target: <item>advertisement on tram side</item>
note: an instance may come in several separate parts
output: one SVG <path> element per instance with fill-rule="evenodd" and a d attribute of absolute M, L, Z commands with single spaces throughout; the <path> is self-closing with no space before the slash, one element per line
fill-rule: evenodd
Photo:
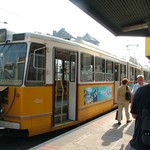
<path fill-rule="evenodd" d="M 87 104 L 100 101 L 104 100 L 109 99 L 112 97 L 112 86 L 102 86 L 100 87 L 94 87 L 88 88 L 84 88 L 84 104 Z"/>

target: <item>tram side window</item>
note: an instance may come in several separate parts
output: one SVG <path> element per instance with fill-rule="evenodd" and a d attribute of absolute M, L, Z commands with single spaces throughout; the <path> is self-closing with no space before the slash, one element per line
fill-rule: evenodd
<path fill-rule="evenodd" d="M 89 82 L 94 80 L 93 76 L 94 72 L 93 73 L 94 67 L 94 56 L 90 55 L 91 54 L 81 53 L 81 58 L 80 56 L 81 60 L 80 58 L 81 62 L 81 65 L 80 63 L 81 66 L 80 65 L 81 68 L 80 77 L 80 81 L 83 82 Z"/>
<path fill-rule="evenodd" d="M 130 80 L 131 82 L 135 80 L 135 69 L 132 67 L 130 67 Z"/>
<path fill-rule="evenodd" d="M 95 57 L 95 81 L 105 81 L 105 59 L 103 59 L 99 57 Z"/>
<path fill-rule="evenodd" d="M 120 67 L 120 71 L 121 81 L 125 76 L 126 78 L 126 65 L 121 64 Z"/>
<path fill-rule="evenodd" d="M 142 74 L 140 73 L 142 72 L 138 69 L 135 69 L 135 79 L 137 76 L 138 75 Z"/>
<path fill-rule="evenodd" d="M 29 56 L 29 60 L 28 64 L 27 75 L 26 83 L 25 84 L 29 86 L 37 86 L 41 85 L 40 86 L 45 84 L 45 74 L 46 76 L 45 72 L 46 68 L 45 70 L 46 62 L 46 55 L 45 57 L 46 50 L 44 46 L 45 45 L 37 44 L 31 44 L 31 48 Z"/>
<path fill-rule="evenodd" d="M 144 79 L 145 77 L 145 82 L 150 83 L 150 73 L 145 71 L 143 71 Z"/>
<path fill-rule="evenodd" d="M 113 81 L 114 79 L 114 63 L 112 61 L 106 60 L 106 81 Z"/>

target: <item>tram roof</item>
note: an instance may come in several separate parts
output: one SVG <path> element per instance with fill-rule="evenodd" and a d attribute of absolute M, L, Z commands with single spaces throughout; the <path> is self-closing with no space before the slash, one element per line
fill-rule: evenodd
<path fill-rule="evenodd" d="M 70 0 L 70 1 L 90 16 L 116 36 L 134 36 L 149 37 L 150 35 L 150 1 L 148 0 Z"/>

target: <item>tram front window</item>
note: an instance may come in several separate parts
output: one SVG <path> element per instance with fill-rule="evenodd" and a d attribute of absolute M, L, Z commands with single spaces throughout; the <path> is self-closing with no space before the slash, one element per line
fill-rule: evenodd
<path fill-rule="evenodd" d="M 25 62 L 25 58 L 27 47 L 28 46 L 24 43 L 17 43 L 9 44 L 10 43 L 6 44 L 0 45 L 0 85 L 17 85 L 17 86 L 22 84 L 23 75 Z"/>

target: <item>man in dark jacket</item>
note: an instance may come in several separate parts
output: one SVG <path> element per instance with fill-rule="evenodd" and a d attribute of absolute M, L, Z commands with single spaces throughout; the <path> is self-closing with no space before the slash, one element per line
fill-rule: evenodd
<path fill-rule="evenodd" d="M 132 108 L 131 106 L 131 113 L 133 118 L 135 118 L 135 124 L 133 137 L 131 141 L 130 142 L 130 146 L 133 147 L 129 150 L 132 150 L 132 148 L 136 150 L 150 150 L 150 146 L 144 144 L 141 139 L 141 117 L 142 109 L 146 106 L 144 105 L 148 103 L 146 102 L 150 100 L 150 84 L 146 85 L 142 87 L 138 88 L 138 89 L 135 94 L 134 96 Z"/>

